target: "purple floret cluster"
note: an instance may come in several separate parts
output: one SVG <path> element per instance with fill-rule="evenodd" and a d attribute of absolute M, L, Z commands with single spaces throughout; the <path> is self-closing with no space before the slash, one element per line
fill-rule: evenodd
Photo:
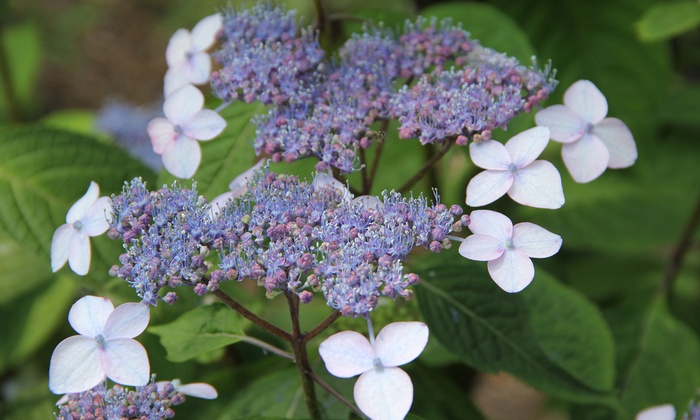
<path fill-rule="evenodd" d="M 294 176 L 273 173 L 266 169 L 257 173 L 249 185 L 247 193 L 229 202 L 215 213 L 195 189 L 185 189 L 176 184 L 150 193 L 140 179 L 133 180 L 120 195 L 112 198 L 114 212 L 109 237 L 123 240 L 126 252 L 120 256 L 121 266 L 113 266 L 110 273 L 129 282 L 143 300 L 154 306 L 160 298 L 170 304 L 176 300 L 175 292 L 162 293 L 161 288 L 190 285 L 198 295 L 216 290 L 221 281 L 250 279 L 266 289 L 269 298 L 282 293 L 295 293 L 305 304 L 311 300 L 314 292 L 322 292 L 330 306 L 348 316 L 365 315 L 374 309 L 380 296 L 411 298 L 411 291 L 406 289 L 418 281 L 416 274 L 404 274 L 402 263 L 414 248 L 423 247 L 435 253 L 450 245 L 447 235 L 464 227 L 467 221 L 460 207 L 429 203 L 424 197 L 405 197 L 395 192 L 385 192 L 380 199 L 352 199 L 348 193 L 326 185 L 303 182 Z"/>

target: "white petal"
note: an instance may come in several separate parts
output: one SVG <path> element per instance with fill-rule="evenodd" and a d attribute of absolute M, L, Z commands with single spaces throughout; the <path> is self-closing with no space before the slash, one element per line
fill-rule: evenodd
<path fill-rule="evenodd" d="M 560 208 L 565 202 L 561 178 L 560 174 L 554 165 L 546 161 L 538 160 L 519 170 L 514 177 L 513 184 L 508 193 L 513 200 L 521 204 L 534 207 L 552 209 Z"/>
<path fill-rule="evenodd" d="M 551 139 L 564 143 L 569 143 L 578 140 L 585 132 L 587 125 L 575 112 L 562 105 L 554 105 L 540 111 L 536 114 L 535 119 L 537 125 L 549 128 Z"/>
<path fill-rule="evenodd" d="M 417 358 L 424 349 L 428 341 L 429 331 L 427 325 L 421 322 L 394 322 L 384 327 L 379 333 L 376 338 L 374 347 L 376 356 L 380 358 L 383 366 L 388 367 L 400 366 L 410 362 Z"/>
<path fill-rule="evenodd" d="M 511 157 L 504 145 L 497 141 L 493 140 L 486 140 L 488 141 L 472 142 L 469 147 L 470 157 L 475 165 L 484 169 L 497 170 L 504 170 L 508 169 L 509 164 L 512 163 Z"/>
<path fill-rule="evenodd" d="M 331 336 L 322 342 L 319 348 L 319 353 L 324 362 L 328 372 L 337 377 L 343 378 L 347 378 L 358 375 L 369 370 L 373 369 L 373 361 L 375 357 L 374 351 L 366 337 L 354 331 L 342 331 Z"/>
<path fill-rule="evenodd" d="M 192 40 L 189 31 L 185 29 L 178 29 L 170 38 L 166 51 L 166 60 L 169 67 L 176 66 L 186 59 L 187 53 L 191 50 Z"/>
<path fill-rule="evenodd" d="M 527 222 L 515 224 L 513 231 L 513 246 L 520 251 L 532 258 L 547 258 L 557 253 L 561 247 L 562 243 L 562 238 L 558 235 L 551 232 L 535 224 Z"/>
<path fill-rule="evenodd" d="M 65 224 L 57 228 L 52 238 L 51 249 L 51 267 L 53 272 L 58 271 L 67 261 L 70 247 L 74 237 L 78 234 L 78 230 L 75 229 L 72 224 Z"/>
<path fill-rule="evenodd" d="M 192 30 L 192 51 L 205 51 L 214 43 L 217 34 L 223 25 L 223 17 L 221 13 L 216 13 L 216 14 L 208 16 L 204 18 L 196 24 Z"/>
<path fill-rule="evenodd" d="M 100 197 L 89 209 L 86 215 L 82 220 L 84 231 L 90 236 L 97 236 L 103 234 L 109 227 L 108 218 L 111 218 L 112 207 L 110 199 L 107 197 Z"/>
<path fill-rule="evenodd" d="M 338 191 L 342 196 L 345 201 L 350 200 L 354 197 L 345 184 L 336 179 L 332 175 L 322 172 L 317 174 L 316 175 L 312 183 L 314 190 L 318 191 L 322 188 L 332 188 Z"/>
<path fill-rule="evenodd" d="M 550 136 L 550 130 L 546 127 L 535 127 L 526 130 L 511 138 L 505 145 L 512 159 L 512 161 L 519 169 L 533 162 L 544 150 L 549 142 Z"/>
<path fill-rule="evenodd" d="M 162 156 L 164 167 L 172 174 L 180 178 L 191 178 L 196 171 L 201 160 L 201 149 L 197 141 L 185 136 L 181 136 L 167 148 L 165 150 Z"/>
<path fill-rule="evenodd" d="M 84 336 L 93 338 L 104 333 L 104 327 L 110 314 L 113 312 L 114 308 L 112 303 L 109 299 L 102 297 L 88 295 L 83 297 L 74 303 L 69 312 L 68 319 L 70 324 L 76 332 Z"/>
<path fill-rule="evenodd" d="M 490 276 L 498 286 L 508 293 L 515 293 L 519 292 L 529 285 L 534 277 L 534 267 L 529 257 L 523 253 L 517 250 L 506 250 L 502 256 L 495 260 L 489 261 L 487 265 Z"/>
<path fill-rule="evenodd" d="M 179 88 L 184 86 L 190 83 L 189 76 L 189 64 L 185 61 L 184 61 L 168 69 L 165 74 L 164 81 L 164 97 L 168 97 Z"/>
<path fill-rule="evenodd" d="M 499 258 L 503 253 L 505 249 L 504 241 L 485 235 L 476 234 L 468 236 L 460 245 L 459 250 L 460 255 L 468 259 L 476 261 L 490 261 Z"/>
<path fill-rule="evenodd" d="M 380 209 L 383 207 L 383 203 L 379 197 L 370 195 L 364 195 L 353 198 L 353 203 L 358 202 L 362 204 L 363 209 Z"/>
<path fill-rule="evenodd" d="M 476 210 L 470 213 L 470 223 L 468 226 L 472 233 L 490 236 L 500 240 L 504 243 L 510 239 L 512 235 L 512 223 L 509 218 L 502 214 L 494 211 L 486 210 Z"/>
<path fill-rule="evenodd" d="M 359 409 L 372 420 L 390 420 L 403 419 L 409 412 L 413 399 L 413 386 L 409 376 L 401 368 L 389 367 L 380 371 L 373 369 L 360 376 L 354 387 L 354 399 Z"/>
<path fill-rule="evenodd" d="M 610 154 L 608 167 L 613 168 L 625 168 L 633 165 L 636 160 L 638 155 L 636 145 L 632 134 L 628 127 L 620 120 L 616 118 L 606 118 L 595 126 L 593 133 L 601 139 L 606 146 Z"/>
<path fill-rule="evenodd" d="M 199 85 L 208 81 L 211 73 L 211 58 L 207 53 L 199 52 L 192 55 L 188 61 L 187 66 L 188 81 L 193 84 Z"/>
<path fill-rule="evenodd" d="M 197 113 L 203 109 L 204 101 L 204 97 L 200 90 L 191 84 L 187 84 L 179 88 L 166 97 L 164 103 L 163 108 L 166 118 L 176 126 L 182 126 L 187 124 Z"/>
<path fill-rule="evenodd" d="M 234 198 L 234 192 L 227 192 L 218 196 L 213 200 L 212 200 L 210 204 L 211 208 L 211 217 L 213 218 L 217 216 L 226 205 L 228 201 Z"/>
<path fill-rule="evenodd" d="M 99 195 L 99 186 L 93 181 L 91 181 L 90 185 L 85 195 L 80 198 L 69 210 L 66 217 L 66 222 L 71 223 L 75 222 L 83 218 L 92 204 L 96 201 Z"/>
<path fill-rule="evenodd" d="M 229 185 L 229 189 L 234 193 L 233 197 L 239 197 L 247 192 L 247 186 L 255 173 L 262 167 L 265 161 L 266 160 L 262 159 L 253 166 L 247 170 L 236 177 Z"/>
<path fill-rule="evenodd" d="M 104 336 L 106 339 L 123 338 L 132 338 L 137 336 L 143 332 L 148 325 L 150 318 L 150 311 L 149 306 L 141 303 L 124 303 L 116 308 L 110 315 L 105 324 L 104 329 Z"/>
<path fill-rule="evenodd" d="M 176 386 L 176 390 L 185 394 L 191 396 L 198 398 L 209 399 L 214 399 L 218 396 L 217 392 L 215 388 L 209 384 L 203 383 L 191 383 L 188 384 Z"/>
<path fill-rule="evenodd" d="M 562 155 L 565 165 L 575 181 L 581 183 L 587 183 L 597 178 L 604 172 L 608 165 L 609 161 L 609 153 L 607 147 L 597 136 L 586 134 L 579 140 L 572 143 L 564 144 L 562 148 Z"/>
<path fill-rule="evenodd" d="M 186 124 L 182 126 L 184 134 L 192 138 L 199 140 L 211 140 L 220 134 L 226 126 L 226 121 L 217 113 L 212 110 L 205 109 L 200 111 Z"/>
<path fill-rule="evenodd" d="M 643 410 L 639 412 L 635 418 L 635 420 L 672 420 L 676 419 L 676 412 L 674 406 L 670 404 L 666 404 L 648 408 Z"/>
<path fill-rule="evenodd" d="M 511 188 L 513 181 L 513 176 L 510 171 L 500 170 L 485 170 L 472 178 L 467 186 L 466 195 L 466 203 L 471 207 L 477 207 L 489 204 L 501 197 Z"/>
<path fill-rule="evenodd" d="M 83 392 L 97 386 L 105 377 L 105 373 L 101 366 L 97 344 L 93 339 L 80 336 L 72 336 L 60 342 L 52 354 L 49 372 L 49 389 L 56 394 L 62 394 Z"/>
<path fill-rule="evenodd" d="M 178 136 L 175 130 L 175 126 L 167 119 L 158 117 L 150 121 L 147 127 L 147 131 L 153 147 L 154 152 L 161 155 L 164 151 Z"/>
<path fill-rule="evenodd" d="M 579 80 L 567 89 L 564 95 L 564 105 L 571 109 L 580 116 L 583 121 L 587 123 L 596 124 L 602 120 L 607 115 L 608 107 L 606 99 L 597 87 L 591 82 L 587 80 Z"/>
<path fill-rule="evenodd" d="M 79 231 L 74 237 L 70 245 L 68 253 L 68 260 L 70 268 L 77 274 L 83 276 L 88 273 L 91 259 L 91 251 L 89 237 L 85 231 Z"/>
<path fill-rule="evenodd" d="M 145 348 L 136 340 L 124 338 L 107 340 L 104 347 L 100 352 L 103 367 L 107 377 L 115 382 L 123 385 L 142 386 L 147 384 L 150 379 L 150 367 L 148 357 Z"/>

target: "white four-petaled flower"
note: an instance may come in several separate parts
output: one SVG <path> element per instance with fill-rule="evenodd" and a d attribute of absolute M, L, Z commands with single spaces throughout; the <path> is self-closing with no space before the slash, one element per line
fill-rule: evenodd
<path fill-rule="evenodd" d="M 88 390 L 99 384 L 106 377 L 117 383 L 124 385 L 141 386 L 146 385 L 150 379 L 150 368 L 147 353 L 143 346 L 133 338 L 142 333 L 148 325 L 150 314 L 148 306 L 140 303 L 125 303 L 115 309 L 109 299 L 93 296 L 85 296 L 77 301 L 72 307 L 69 313 L 69 323 L 79 335 L 67 338 L 57 345 L 51 358 L 49 376 L 49 389 L 56 394 L 76 393 Z"/>
<path fill-rule="evenodd" d="M 495 283 L 505 291 L 511 293 L 519 292 L 529 285 L 534 277 L 534 267 L 530 258 L 544 258 L 552 256 L 558 252 L 562 243 L 562 238 L 537 225 L 526 222 L 513 225 L 510 219 L 502 214 L 488 210 L 476 210 L 471 213 L 469 227 L 473 234 L 467 237 L 460 246 L 459 253 L 466 258 L 478 261 L 488 261 L 488 271 Z"/>
<path fill-rule="evenodd" d="M 95 182 L 91 182 L 86 194 L 77 201 L 69 210 L 66 217 L 66 224 L 60 226 L 53 235 L 51 246 L 51 265 L 53 272 L 58 271 L 68 260 L 71 270 L 80 275 L 85 275 L 89 271 L 91 252 L 89 236 L 102 235 L 109 227 L 108 219 L 111 213 L 111 205 L 108 197 L 99 197 L 99 187 Z"/>
<path fill-rule="evenodd" d="M 466 193 L 466 203 L 473 207 L 486 205 L 496 200 L 506 193 L 515 201 L 521 204 L 536 207 L 553 209 L 560 208 L 565 202 L 560 174 L 550 162 L 536 159 L 548 145 L 550 133 L 546 127 L 534 127 L 513 137 L 504 145 L 497 141 L 491 140 L 470 143 L 470 156 L 475 165 L 487 170 L 478 174 L 469 182 Z"/>
<path fill-rule="evenodd" d="M 180 29 L 173 34 L 166 49 L 166 58 L 169 68 L 166 73 L 164 83 L 165 98 L 180 87 L 187 84 L 202 84 L 208 81 L 211 73 L 211 59 L 207 51 L 214 43 L 217 35 L 223 24 L 222 14 L 218 13 L 204 18 L 194 26 L 191 33 L 185 29 Z"/>
<path fill-rule="evenodd" d="M 171 381 L 164 381 L 156 382 L 157 389 L 161 391 L 168 383 L 172 384 L 176 391 L 193 397 L 205 399 L 213 399 L 217 398 L 218 394 L 215 388 L 209 384 L 205 383 L 199 383 L 181 384 L 180 379 L 174 379 Z"/>
<path fill-rule="evenodd" d="M 360 375 L 354 387 L 354 399 L 359 409 L 373 420 L 403 419 L 410 409 L 413 399 L 413 386 L 409 376 L 398 366 L 411 362 L 422 352 L 427 343 L 429 334 L 427 326 L 421 322 L 396 322 L 388 325 L 381 330 L 372 344 L 362 335 L 353 331 L 344 331 L 333 335 L 320 344 L 319 351 L 327 369 L 334 376 L 344 378 Z"/>
<path fill-rule="evenodd" d="M 162 155 L 163 163 L 166 169 L 172 174 L 181 178 L 189 178 L 193 176 L 201 162 L 201 149 L 197 140 L 211 140 L 220 134 L 226 126 L 225 120 L 213 110 L 203 109 L 204 101 L 204 96 L 194 85 L 188 84 L 178 89 L 165 99 L 163 108 L 166 118 L 155 118 L 148 125 L 147 130 L 155 152 Z"/>
<path fill-rule="evenodd" d="M 535 117 L 537 125 L 550 128 L 552 139 L 563 143 L 562 156 L 565 164 L 575 181 L 582 183 L 590 182 L 600 176 L 608 168 L 623 168 L 631 166 L 637 160 L 637 151 L 635 141 L 628 127 L 617 118 L 605 118 L 608 111 L 608 105 L 605 97 L 591 81 L 579 80 L 566 90 L 564 97 L 564 105 L 554 105 L 538 112 Z"/>

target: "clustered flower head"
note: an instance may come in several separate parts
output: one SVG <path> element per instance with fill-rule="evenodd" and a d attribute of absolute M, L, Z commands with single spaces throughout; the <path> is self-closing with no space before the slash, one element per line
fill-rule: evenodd
<path fill-rule="evenodd" d="M 305 303 L 311 300 L 312 292 L 323 292 L 330 306 L 348 316 L 365 315 L 375 308 L 379 296 L 411 298 L 411 292 L 405 289 L 418 281 L 416 274 L 404 274 L 402 262 L 415 247 L 421 246 L 437 252 L 450 245 L 448 234 L 463 227 L 460 206 L 447 207 L 441 203 L 430 205 L 424 197 L 406 198 L 395 192 L 384 193 L 381 199 L 349 199 L 347 192 L 325 182 L 306 183 L 293 176 L 279 175 L 264 169 L 250 180 L 245 193 L 221 205 L 213 217 L 210 206 L 193 189 L 184 189 L 177 185 L 152 192 L 138 178 L 126 186 L 122 194 L 113 198 L 114 216 L 109 235 L 124 240 L 126 251 L 120 258 L 121 266 L 113 266 L 111 273 L 129 282 L 145 302 L 155 305 L 159 298 L 171 303 L 176 299 L 173 291 L 160 298 L 160 289 L 166 286 L 190 285 L 200 294 L 217 289 L 219 281 L 252 279 L 265 288 L 269 297 L 284 292 L 295 293 Z M 217 268 L 206 259 L 213 250 L 220 261 Z"/>

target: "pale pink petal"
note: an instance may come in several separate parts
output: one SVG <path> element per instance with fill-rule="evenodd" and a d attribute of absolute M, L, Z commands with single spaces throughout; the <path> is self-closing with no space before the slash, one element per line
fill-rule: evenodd
<path fill-rule="evenodd" d="M 552 209 L 560 208 L 565 202 L 561 178 L 560 174 L 554 165 L 546 161 L 540 160 L 531 163 L 524 168 L 519 170 L 515 175 L 512 186 L 508 191 L 508 195 L 515 201 L 521 204 L 533 207 Z"/>
<path fill-rule="evenodd" d="M 468 259 L 476 261 L 489 261 L 499 258 L 503 253 L 505 249 L 505 245 L 504 242 L 491 236 L 476 234 L 468 236 L 460 245 L 459 250 L 460 255 Z"/>
<path fill-rule="evenodd" d="M 472 207 L 477 207 L 489 204 L 501 197 L 511 188 L 513 181 L 513 176 L 510 171 L 500 170 L 487 170 L 478 174 L 471 179 L 467 187 L 466 194 L 466 204 Z"/>
<path fill-rule="evenodd" d="M 65 224 L 58 227 L 52 238 L 51 249 L 51 267 L 53 272 L 58 271 L 67 262 L 69 253 L 70 246 L 74 238 L 78 234 L 78 230 L 75 229 L 72 224 Z"/>
<path fill-rule="evenodd" d="M 72 205 L 67 214 L 66 219 L 66 223 L 73 223 L 83 218 L 92 204 L 96 201 L 99 195 L 99 186 L 92 180 L 86 193 L 76 203 Z"/>
<path fill-rule="evenodd" d="M 509 293 L 515 293 L 519 292 L 529 285 L 534 277 L 534 267 L 529 257 L 522 252 L 517 250 L 507 249 L 501 257 L 495 260 L 489 261 L 487 265 L 490 276 L 500 288 Z"/>
<path fill-rule="evenodd" d="M 204 97 L 200 90 L 191 84 L 187 84 L 179 88 L 166 97 L 163 106 L 164 113 L 167 119 L 175 126 L 185 126 L 197 113 L 203 109 L 204 101 Z"/>
<path fill-rule="evenodd" d="M 91 259 L 91 251 L 89 237 L 85 231 L 78 231 L 76 235 L 74 236 L 69 248 L 68 255 L 68 260 L 71 270 L 77 274 L 83 276 L 88 273 Z"/>
<path fill-rule="evenodd" d="M 197 85 L 202 84 L 208 81 L 211 71 L 211 59 L 209 55 L 203 52 L 193 53 L 189 60 L 187 68 L 189 82 Z"/>
<path fill-rule="evenodd" d="M 497 141 L 493 140 L 485 140 L 487 141 L 473 142 L 469 145 L 470 157 L 475 165 L 484 169 L 497 170 L 506 170 L 512 162 L 511 157 L 504 145 Z"/>
<path fill-rule="evenodd" d="M 93 338 L 104 333 L 104 327 L 110 315 L 114 309 L 112 302 L 108 298 L 87 295 L 83 297 L 74 303 L 69 312 L 68 319 L 70 324 L 76 332 L 87 337 Z"/>
<path fill-rule="evenodd" d="M 604 172 L 608 165 L 609 159 L 609 153 L 607 148 L 603 142 L 596 136 L 586 134 L 579 140 L 575 142 L 564 144 L 562 148 L 562 155 L 565 165 L 575 181 L 581 183 L 589 182 L 597 178 Z"/>
<path fill-rule="evenodd" d="M 520 251 L 532 258 L 547 258 L 557 253 L 561 247 L 562 241 L 561 237 L 537 225 L 527 222 L 515 224 L 513 234 L 513 246 Z"/>
<path fill-rule="evenodd" d="M 166 60 L 169 67 L 176 66 L 186 59 L 187 53 L 191 50 L 192 40 L 189 31 L 185 29 L 178 29 L 170 38 L 166 51 Z"/>
<path fill-rule="evenodd" d="M 97 344 L 94 339 L 81 336 L 72 336 L 62 341 L 55 349 L 51 357 L 49 373 L 49 389 L 56 394 L 78 393 L 91 389 L 100 383 L 105 377 L 105 373 L 101 365 Z"/>
<path fill-rule="evenodd" d="M 470 213 L 470 223 L 468 226 L 472 233 L 490 236 L 494 238 L 498 239 L 504 243 L 510 239 L 512 235 L 512 223 L 509 218 L 502 214 L 494 211 L 486 210 L 476 210 Z"/>
<path fill-rule="evenodd" d="M 586 130 L 587 124 L 573 111 L 562 105 L 554 105 L 539 111 L 534 118 L 538 126 L 547 127 L 550 131 L 550 135 L 553 140 L 564 143 L 569 143 L 577 140 L 582 137 Z"/>
<path fill-rule="evenodd" d="M 195 114 L 191 120 L 186 124 L 182 126 L 183 131 L 186 136 L 199 140 L 210 140 L 218 136 L 223 131 L 226 126 L 226 122 L 219 114 L 212 110 L 204 109 Z"/>
<path fill-rule="evenodd" d="M 179 88 L 190 83 L 189 76 L 189 64 L 187 61 L 183 61 L 168 69 L 165 74 L 164 81 L 164 97 L 168 97 Z"/>
<path fill-rule="evenodd" d="M 209 399 L 214 399 L 218 396 L 217 392 L 215 388 L 209 384 L 203 383 L 192 383 L 188 384 L 176 386 L 176 390 L 190 396 L 198 398 Z"/>
<path fill-rule="evenodd" d="M 124 303 L 116 308 L 109 316 L 104 327 L 104 337 L 110 340 L 116 338 L 132 338 L 137 336 L 143 332 L 148 325 L 150 318 L 150 311 L 149 306 L 141 303 Z"/>
<path fill-rule="evenodd" d="M 141 386 L 146 385 L 150 379 L 150 367 L 148 357 L 145 348 L 136 340 L 124 338 L 107 340 L 103 348 L 100 352 L 101 362 L 107 377 L 113 381 L 122 385 Z"/>
<path fill-rule="evenodd" d="M 167 119 L 158 117 L 150 121 L 147 127 L 147 132 L 151 141 L 154 152 L 158 154 L 162 154 L 169 144 L 176 140 L 178 136 L 175 130 L 175 126 Z"/>
<path fill-rule="evenodd" d="M 197 141 L 185 136 L 181 136 L 167 148 L 165 150 L 162 156 L 164 167 L 172 174 L 180 178 L 191 178 L 197 170 L 201 160 L 201 149 Z"/>
<path fill-rule="evenodd" d="M 192 44 L 192 51 L 204 51 L 211 47 L 216 39 L 217 34 L 223 25 L 223 17 L 221 13 L 216 13 L 216 14 L 208 16 L 199 21 L 194 27 L 191 34 Z"/>
<path fill-rule="evenodd" d="M 373 369 L 361 375 L 354 386 L 354 399 L 359 409 L 372 420 L 388 420 L 403 419 L 409 411 L 413 400 L 413 386 L 409 376 L 401 368 L 390 367 L 381 369 Z"/>
<path fill-rule="evenodd" d="M 109 227 L 108 218 L 111 218 L 112 208 L 110 199 L 107 197 L 100 197 L 89 209 L 85 217 L 82 221 L 84 231 L 90 236 L 97 236 L 103 234 Z"/>
<path fill-rule="evenodd" d="M 674 406 L 670 404 L 666 404 L 648 408 L 643 410 L 639 412 L 635 418 L 635 420 L 672 420 L 676 419 L 676 412 Z"/>
<path fill-rule="evenodd" d="M 567 89 L 564 95 L 564 105 L 572 110 L 580 116 L 583 121 L 587 123 L 596 124 L 602 120 L 607 115 L 608 107 L 606 99 L 597 87 L 591 82 L 587 80 L 579 80 Z"/>
<path fill-rule="evenodd" d="M 593 133 L 601 139 L 606 146 L 610 154 L 608 167 L 613 168 L 625 168 L 633 165 L 636 160 L 638 155 L 636 145 L 632 134 L 628 127 L 620 120 L 616 118 L 606 118 L 595 126 Z"/>
<path fill-rule="evenodd" d="M 535 161 L 544 150 L 549 142 L 550 136 L 550 130 L 546 127 L 533 127 L 514 136 L 504 145 L 509 153 L 514 163 L 519 169 Z"/>
<path fill-rule="evenodd" d="M 374 347 L 376 356 L 380 358 L 381 362 L 384 367 L 391 367 L 400 366 L 410 362 L 417 358 L 424 349 L 428 341 L 429 333 L 427 325 L 421 322 L 394 322 L 384 327 L 376 337 Z"/>
<path fill-rule="evenodd" d="M 253 166 L 244 172 L 239 175 L 229 184 L 229 188 L 233 194 L 232 197 L 239 197 L 247 192 L 247 187 L 250 181 L 256 172 L 262 167 L 265 162 L 265 159 L 259 161 Z"/>
<path fill-rule="evenodd" d="M 366 337 L 354 331 L 342 331 L 331 336 L 322 342 L 319 348 L 319 353 L 324 362 L 328 372 L 337 377 L 344 378 L 355 376 L 372 369 L 375 356 L 374 351 Z"/>

